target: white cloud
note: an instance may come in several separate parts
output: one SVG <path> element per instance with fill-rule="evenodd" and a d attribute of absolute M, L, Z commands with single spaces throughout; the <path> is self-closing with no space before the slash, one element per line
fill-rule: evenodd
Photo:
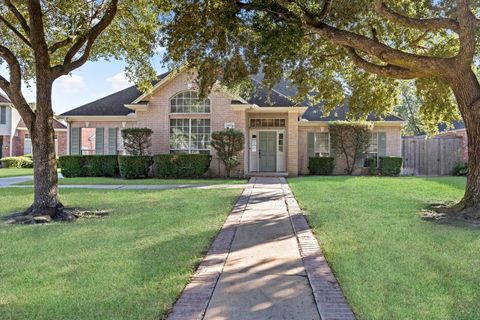
<path fill-rule="evenodd" d="M 65 93 L 77 93 L 86 90 L 86 84 L 84 78 L 81 76 L 73 74 L 69 75 L 66 75 L 59 78 L 55 81 L 56 89 L 58 89 Z"/>
<path fill-rule="evenodd" d="M 112 90 L 117 91 L 124 89 L 132 85 L 132 84 L 128 78 L 127 80 L 127 78 L 124 71 L 122 71 L 106 79 L 111 85 Z"/>

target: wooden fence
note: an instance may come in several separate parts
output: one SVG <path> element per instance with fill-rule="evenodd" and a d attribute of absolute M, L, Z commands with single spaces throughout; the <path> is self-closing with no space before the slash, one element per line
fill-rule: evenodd
<path fill-rule="evenodd" d="M 404 174 L 423 175 L 451 175 L 453 168 L 457 163 L 462 162 L 462 137 L 449 136 L 447 137 L 437 137 L 429 139 L 418 137 L 402 137 L 402 149 L 403 167 Z"/>

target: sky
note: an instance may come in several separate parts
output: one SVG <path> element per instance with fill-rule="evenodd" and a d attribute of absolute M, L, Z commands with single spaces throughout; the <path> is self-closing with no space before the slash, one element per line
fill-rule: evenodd
<path fill-rule="evenodd" d="M 54 82 L 53 91 L 53 107 L 55 114 L 60 114 L 64 112 L 108 95 L 128 87 L 132 85 L 126 78 L 124 73 L 125 65 L 124 61 L 113 60 L 109 61 L 101 60 L 100 61 L 88 62 L 80 68 L 73 71 L 70 75 L 62 76 Z M 35 89 L 34 85 L 27 87 L 24 83 L 22 91 L 28 102 L 35 102 Z M 152 63 L 158 75 L 167 70 L 161 63 L 161 53 L 153 58 Z M 0 74 L 4 76 L 8 79 L 8 70 L 3 63 L 0 67 Z"/>

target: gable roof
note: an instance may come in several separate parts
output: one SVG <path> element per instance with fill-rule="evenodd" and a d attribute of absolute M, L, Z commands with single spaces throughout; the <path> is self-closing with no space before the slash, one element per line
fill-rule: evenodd
<path fill-rule="evenodd" d="M 54 118 L 53 125 L 54 129 L 67 129 L 67 126 L 65 124 L 58 120 Z M 23 120 L 24 119 L 20 119 L 19 124 L 18 122 L 17 128 L 26 128 L 26 126 Z"/>
<path fill-rule="evenodd" d="M 61 116 L 127 116 L 135 111 L 124 106 L 142 98 L 144 95 L 135 85 L 61 114 Z M 245 101 L 236 100 L 232 100 L 231 103 L 237 105 L 247 104 L 256 105 L 262 108 L 289 107 L 300 106 L 290 98 L 296 95 L 297 91 L 295 87 L 290 85 L 290 81 L 282 80 L 275 86 L 271 89 L 262 84 L 263 75 L 257 75 L 252 77 L 254 88 L 251 92 L 242 94 L 241 97 Z M 346 115 L 348 112 L 348 99 L 346 99 L 344 105 L 337 108 L 325 116 L 322 111 L 322 103 L 311 107 L 306 102 L 299 105 L 308 108 L 302 118 L 309 121 L 323 121 L 346 120 Z M 391 114 L 382 119 L 371 115 L 366 119 L 370 121 L 404 121 L 400 118 Z M 158 76 L 152 84 L 154 86 L 167 79 L 171 72 L 167 72 Z"/>
<path fill-rule="evenodd" d="M 438 129 L 439 133 L 442 133 L 454 130 L 458 130 L 465 129 L 465 125 L 463 121 L 459 120 L 455 121 L 454 120 L 452 124 L 453 126 L 454 127 L 450 128 L 449 129 L 446 123 L 442 123 L 438 125 Z"/>
<path fill-rule="evenodd" d="M 348 101 L 348 97 L 344 100 L 344 104 L 335 108 L 327 114 L 324 114 L 321 104 L 315 106 L 311 106 L 306 110 L 301 118 L 309 121 L 340 121 L 347 120 L 347 116 L 349 109 Z M 400 121 L 404 121 L 403 119 L 395 115 L 389 114 L 383 117 L 376 116 L 371 114 L 364 120 L 369 121 L 384 121 L 391 122 Z"/>
<path fill-rule="evenodd" d="M 135 85 L 122 90 L 97 100 L 81 106 L 61 114 L 61 116 L 125 116 L 133 112 L 132 110 L 125 107 L 124 105 L 130 103 L 142 95 L 142 93 Z M 166 72 L 166 73 L 159 75 L 156 80 L 151 83 L 154 85 L 167 76 L 171 72 Z"/>
<path fill-rule="evenodd" d="M 0 93 L 0 103 L 11 103 L 11 102 L 8 97 L 1 92 Z"/>

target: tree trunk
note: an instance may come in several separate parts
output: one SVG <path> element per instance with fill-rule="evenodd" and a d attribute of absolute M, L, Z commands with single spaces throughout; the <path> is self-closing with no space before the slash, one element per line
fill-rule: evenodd
<path fill-rule="evenodd" d="M 57 168 L 54 137 L 52 101 L 51 97 L 52 91 L 52 83 L 48 81 L 37 81 L 37 91 L 36 118 L 30 129 L 32 143 L 34 164 L 34 201 L 32 205 L 31 210 L 34 215 L 48 215 L 54 218 L 58 215 L 62 208 L 58 195 L 57 174 Z"/>
<path fill-rule="evenodd" d="M 480 218 L 479 210 L 480 208 L 480 84 L 475 74 L 470 69 L 463 72 L 458 72 L 456 79 L 448 79 L 457 101 L 458 106 L 465 125 L 468 142 L 468 167 L 467 182 L 464 197 L 458 205 L 458 209 L 473 218 Z"/>

